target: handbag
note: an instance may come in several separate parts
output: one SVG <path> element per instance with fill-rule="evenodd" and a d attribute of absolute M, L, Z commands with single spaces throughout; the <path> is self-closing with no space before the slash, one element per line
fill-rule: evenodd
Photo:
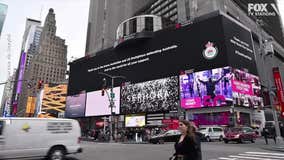
<path fill-rule="evenodd" d="M 177 157 L 174 155 L 170 157 L 169 160 L 177 160 Z"/>
<path fill-rule="evenodd" d="M 184 160 L 184 156 L 182 155 L 174 155 L 170 157 L 169 160 Z"/>

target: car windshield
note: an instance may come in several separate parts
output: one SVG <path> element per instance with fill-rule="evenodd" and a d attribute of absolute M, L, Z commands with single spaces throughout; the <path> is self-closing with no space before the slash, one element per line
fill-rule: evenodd
<path fill-rule="evenodd" d="M 166 132 L 165 131 L 164 135 L 170 135 L 179 134 L 179 131 L 177 130 L 170 130 Z"/>
<path fill-rule="evenodd" d="M 205 128 L 199 128 L 198 131 L 205 131 L 207 129 Z"/>

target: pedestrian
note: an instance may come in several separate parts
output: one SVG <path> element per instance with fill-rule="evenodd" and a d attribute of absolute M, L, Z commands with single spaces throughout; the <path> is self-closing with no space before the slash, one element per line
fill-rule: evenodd
<path fill-rule="evenodd" d="M 198 132 L 198 128 L 195 124 L 194 122 L 190 122 L 190 124 L 191 124 L 193 128 L 192 127 L 195 137 L 196 146 L 198 157 L 197 155 L 197 160 L 202 160 L 201 144 L 201 140 L 203 135 L 202 133 Z"/>
<path fill-rule="evenodd" d="M 263 128 L 263 134 L 265 141 L 266 144 L 268 144 L 268 137 L 269 133 L 267 128 Z"/>
<path fill-rule="evenodd" d="M 200 155 L 201 151 L 200 147 L 198 147 L 199 143 L 194 132 L 195 129 L 194 128 L 191 124 L 191 123 L 185 120 L 180 120 L 179 123 L 179 129 L 181 133 L 181 135 L 179 139 L 175 144 L 174 146 L 175 148 L 175 152 L 173 156 L 172 155 L 171 160 L 199 160 L 201 159 Z"/>
<path fill-rule="evenodd" d="M 275 127 L 273 127 L 271 132 L 273 132 L 271 134 L 273 139 L 276 145 L 276 132 Z"/>

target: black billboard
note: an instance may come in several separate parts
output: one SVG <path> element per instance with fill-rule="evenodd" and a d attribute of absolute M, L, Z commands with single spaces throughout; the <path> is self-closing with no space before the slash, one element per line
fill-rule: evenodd
<path fill-rule="evenodd" d="M 80 94 L 71 96 L 68 96 L 66 102 L 65 117 L 69 117 L 67 118 L 74 117 L 83 117 L 85 116 L 86 102 L 86 94 L 84 93 Z"/>
<path fill-rule="evenodd" d="M 177 111 L 179 106 L 178 77 L 176 76 L 155 80 L 127 85 L 121 87 L 120 105 L 121 107 L 120 114 L 142 113 L 149 113 L 162 112 Z"/>
<path fill-rule="evenodd" d="M 237 68 L 247 70 L 251 73 L 258 76 L 257 72 L 255 58 L 255 54 L 252 41 L 252 36 L 250 30 L 246 28 L 241 26 L 241 24 L 237 25 L 235 24 L 239 22 L 236 22 L 236 23 L 232 21 L 224 19 L 223 21 L 224 31 L 225 42 L 227 50 L 228 58 L 228 63 L 230 67 Z"/>
<path fill-rule="evenodd" d="M 85 90 L 87 92 L 101 89 L 104 76 L 98 73 L 101 72 L 116 76 L 125 76 L 127 80 L 119 79 L 115 79 L 115 86 L 119 86 L 124 81 L 129 81 L 133 83 L 143 82 L 167 77 L 176 76 L 182 71 L 193 69 L 193 72 L 234 65 L 237 68 L 246 68 L 250 72 L 256 75 L 256 70 L 254 58 L 249 51 L 243 50 L 240 52 L 246 56 L 238 54 L 232 53 L 234 50 L 226 46 L 227 44 L 231 47 L 224 33 L 230 34 L 227 32 L 238 30 L 236 37 L 249 45 L 248 50 L 252 50 L 252 44 L 251 33 L 226 17 L 219 15 L 184 27 L 167 29 L 155 32 L 154 37 L 150 39 L 134 44 L 134 43 L 125 47 L 117 49 L 112 48 L 100 52 L 95 56 L 90 58 L 86 57 L 78 60 L 70 64 L 70 73 L 68 89 L 68 95 L 72 95 L 77 94 L 81 91 Z M 109 78 L 107 78 L 109 86 L 111 84 Z M 252 59 L 253 60 L 247 61 L 248 56 Z M 231 55 L 235 58 L 230 58 Z"/>

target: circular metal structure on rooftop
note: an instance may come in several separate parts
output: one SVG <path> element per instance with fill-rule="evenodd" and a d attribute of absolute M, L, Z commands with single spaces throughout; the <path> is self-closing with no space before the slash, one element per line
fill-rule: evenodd
<path fill-rule="evenodd" d="M 143 40 L 154 37 L 153 36 L 155 31 L 161 30 L 163 27 L 162 22 L 162 18 L 158 16 L 154 15 L 139 15 L 141 16 L 136 16 L 128 19 L 124 21 L 118 26 L 116 36 L 116 40 L 114 46 L 116 48 L 127 45 L 128 44 L 138 40 Z"/>

